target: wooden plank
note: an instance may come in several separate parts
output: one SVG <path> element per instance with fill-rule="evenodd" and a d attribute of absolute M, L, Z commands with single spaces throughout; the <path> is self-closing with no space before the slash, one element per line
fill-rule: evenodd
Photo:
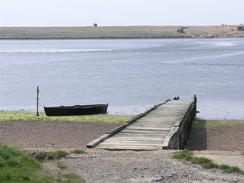
<path fill-rule="evenodd" d="M 167 128 L 153 127 L 148 127 L 134 126 L 128 126 L 127 129 L 130 129 L 135 130 L 133 129 L 138 130 L 142 130 L 157 131 L 168 131 L 172 128 Z"/>
<path fill-rule="evenodd" d="M 159 134 L 161 135 L 154 134 L 146 135 L 146 136 L 143 134 L 131 134 L 130 136 L 131 138 L 135 138 L 138 137 L 139 139 L 139 137 L 143 138 L 146 137 L 151 138 L 155 138 L 155 137 L 164 139 L 165 135 Z M 116 138 L 117 137 L 129 137 L 129 135 L 125 134 L 127 135 L 123 134 L 116 134 Z M 113 137 L 114 139 L 115 137 L 115 136 Z"/>
<path fill-rule="evenodd" d="M 147 137 L 143 136 L 135 137 L 125 136 L 127 137 L 121 136 L 117 136 L 109 139 L 110 140 L 116 141 L 123 140 L 153 140 L 157 141 L 155 140 L 162 141 L 164 140 L 164 138 L 152 137 Z"/>
<path fill-rule="evenodd" d="M 112 140 L 106 140 L 108 141 L 104 142 L 104 144 L 109 143 L 122 143 L 127 142 L 131 143 L 133 142 L 144 143 L 148 143 L 146 144 L 151 143 L 158 143 L 163 144 L 163 140 L 162 139 L 158 140 L 148 139 L 140 139 L 142 140 L 134 139 L 136 140 L 130 139 L 122 139 L 116 140 L 112 139 L 114 140 L 110 139 Z"/>
<path fill-rule="evenodd" d="M 127 133 L 140 133 L 151 134 L 155 134 L 153 133 L 159 134 L 163 133 L 163 131 L 155 130 L 146 130 L 132 129 L 127 128 L 122 131 L 120 132 Z"/>
<path fill-rule="evenodd" d="M 112 148 L 117 147 L 118 147 L 120 148 L 124 146 L 129 147 L 149 147 L 147 148 L 154 147 L 158 147 L 162 148 L 162 144 L 147 144 L 143 143 L 145 144 L 140 143 L 142 144 L 133 143 L 129 144 L 123 143 L 115 143 L 111 144 L 113 143 L 105 144 L 107 143 L 101 143 L 103 144 L 99 145 L 99 147 L 104 147 L 102 148 L 107 147 L 107 148 L 114 147 Z"/>
<path fill-rule="evenodd" d="M 122 136 L 124 135 L 120 136 L 122 135 L 118 136 L 117 135 L 112 138 L 109 139 L 127 139 L 125 138 L 130 139 L 163 139 L 166 137 L 164 136 L 160 136 L 162 137 L 158 136 Z"/>
<path fill-rule="evenodd" d="M 166 135 L 169 131 L 165 131 L 161 133 L 160 132 L 156 133 L 139 133 L 125 132 L 121 132 L 118 134 L 116 134 L 116 136 L 120 136 L 118 135 L 125 136 L 143 136 L 154 137 L 152 136 L 162 137 Z"/>
<path fill-rule="evenodd" d="M 100 146 L 96 147 L 99 149 L 110 150 L 129 150 L 144 151 L 151 151 L 159 149 L 161 149 L 160 146 L 149 146 L 151 147 L 145 146 L 125 146 L 119 145 L 117 146 L 111 146 L 109 147 L 105 146 L 107 147 Z"/>
<path fill-rule="evenodd" d="M 112 145 L 128 145 L 126 146 L 131 145 L 136 146 L 134 145 L 148 146 L 157 145 L 162 147 L 163 145 L 163 143 L 153 143 L 149 142 L 151 143 L 144 142 L 140 142 L 134 141 L 136 142 L 127 141 L 129 142 L 125 141 L 123 142 L 116 142 L 118 143 L 114 142 L 113 143 L 111 142 L 112 143 L 108 142 L 104 142 L 103 145 L 111 146 Z"/>
<path fill-rule="evenodd" d="M 89 148 L 92 148 L 96 146 L 100 143 L 104 141 L 106 139 L 108 139 L 106 138 L 110 135 L 108 134 L 106 134 L 98 138 L 87 144 L 88 149 Z"/>

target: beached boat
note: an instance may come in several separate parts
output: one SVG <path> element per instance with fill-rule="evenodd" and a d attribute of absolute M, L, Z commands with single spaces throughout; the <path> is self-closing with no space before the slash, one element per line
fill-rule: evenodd
<path fill-rule="evenodd" d="M 84 115 L 101 114 L 106 114 L 107 112 L 108 104 L 94 104 L 90 105 L 82 105 L 66 106 L 48 107 L 44 107 L 45 114 L 48 116 L 61 116 L 78 115 Z"/>

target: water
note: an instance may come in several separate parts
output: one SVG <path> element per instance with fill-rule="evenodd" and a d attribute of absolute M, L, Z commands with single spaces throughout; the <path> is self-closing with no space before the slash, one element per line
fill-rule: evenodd
<path fill-rule="evenodd" d="M 36 94 L 36 86 L 40 86 L 40 93 L 41 103 L 49 106 L 100 103 L 109 103 L 109 114 L 136 114 L 145 110 L 153 105 L 175 96 L 180 96 L 186 99 L 191 99 L 195 93 L 198 97 L 198 103 L 199 117 L 207 119 L 244 119 L 244 39 L 144 39 L 139 40 L 0 40 L 0 110 L 35 110 Z"/>

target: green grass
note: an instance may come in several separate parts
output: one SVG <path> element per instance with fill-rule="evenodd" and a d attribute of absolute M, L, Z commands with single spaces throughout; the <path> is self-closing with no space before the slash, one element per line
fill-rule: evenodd
<path fill-rule="evenodd" d="M 207 121 L 201 120 L 195 120 L 193 123 L 192 127 L 195 128 L 205 128 L 218 127 L 223 126 L 238 125 L 244 125 L 244 121 L 236 120 L 205 120 Z"/>
<path fill-rule="evenodd" d="M 191 152 L 187 150 L 184 150 L 176 153 L 174 153 L 173 157 L 177 159 L 181 159 L 187 161 L 189 161 L 194 164 L 197 164 L 206 169 L 209 169 L 214 168 L 219 169 L 226 173 L 236 173 L 243 174 L 244 176 L 244 171 L 241 170 L 237 167 L 225 165 L 219 165 L 215 164 L 212 160 L 202 157 L 194 157 L 192 152 Z"/>
<path fill-rule="evenodd" d="M 109 115 L 96 115 L 76 116 L 61 116 L 59 117 L 47 116 L 43 113 L 40 113 L 40 116 L 36 116 L 36 114 L 31 112 L 13 112 L 1 111 L 0 114 L 0 122 L 17 121 L 57 121 L 76 122 L 89 122 L 108 123 L 122 124 L 124 123 L 133 118 L 131 117 L 133 116 L 127 116 Z"/>
<path fill-rule="evenodd" d="M 85 183 L 85 180 L 81 179 L 78 175 L 71 173 L 67 174 L 65 174 L 60 176 L 58 180 L 58 183 L 60 182 L 65 183 Z"/>
<path fill-rule="evenodd" d="M 86 151 L 85 151 L 81 149 L 76 149 L 72 151 L 71 152 L 71 153 L 76 154 L 86 154 Z"/>
<path fill-rule="evenodd" d="M 64 151 L 53 151 L 51 152 L 47 152 L 46 157 L 47 160 L 53 160 L 60 159 L 66 156 L 67 154 L 68 156 L 68 152 Z"/>
<path fill-rule="evenodd" d="M 59 161 L 57 161 L 56 164 L 58 168 L 62 169 L 66 169 L 67 167 L 65 164 Z"/>
<path fill-rule="evenodd" d="M 217 164 L 216 165 L 213 161 L 206 158 L 201 157 L 201 158 L 196 157 L 192 157 L 192 159 L 190 161 L 194 164 L 198 164 L 200 165 L 204 168 L 208 169 L 212 168 L 216 168 L 218 167 Z"/>
<path fill-rule="evenodd" d="M 82 183 L 86 182 L 77 175 L 73 174 L 61 175 L 63 174 L 56 175 L 52 174 L 46 170 L 43 169 L 39 161 L 38 161 L 34 159 L 30 156 L 25 153 L 14 147 L 8 147 L 10 146 L 0 144 L 0 182 L 5 183 L 60 183 Z"/>
<path fill-rule="evenodd" d="M 225 173 L 237 173 L 244 174 L 244 172 L 237 167 L 230 166 L 226 165 L 219 165 L 218 168 L 219 169 L 223 170 Z"/>

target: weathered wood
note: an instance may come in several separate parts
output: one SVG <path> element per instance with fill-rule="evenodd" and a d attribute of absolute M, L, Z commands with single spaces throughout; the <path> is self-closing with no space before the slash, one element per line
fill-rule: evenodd
<path fill-rule="evenodd" d="M 98 144 L 102 142 L 106 139 L 107 139 L 107 137 L 111 134 L 106 134 L 98 138 L 87 144 L 88 149 L 89 148 L 93 148 L 98 145 Z"/>
<path fill-rule="evenodd" d="M 104 135 L 100 137 L 99 137 L 91 142 L 87 144 L 87 148 L 93 148 L 99 144 L 100 143 L 104 141 L 112 136 L 116 134 L 128 126 L 132 124 L 138 120 L 142 118 L 152 111 L 154 110 L 161 105 L 165 104 L 169 101 L 171 100 L 169 99 L 159 104 L 154 106 L 150 109 L 134 117 L 133 119 L 122 125 L 121 125 L 113 130 L 108 134 Z"/>
<path fill-rule="evenodd" d="M 116 137 L 121 137 L 119 136 L 123 137 L 125 136 L 136 137 L 145 137 L 145 134 L 139 133 L 141 134 L 133 133 L 135 134 L 131 133 L 125 133 L 121 132 L 117 134 L 116 133 Z M 147 134 L 147 137 L 155 137 L 162 138 L 168 134 L 166 133 L 162 134 Z"/>
<path fill-rule="evenodd" d="M 96 148 L 111 150 L 142 150 L 169 149 L 175 148 L 176 149 L 182 148 L 188 135 L 191 124 L 195 116 L 196 110 L 196 100 L 191 101 L 175 100 L 168 100 L 161 104 L 157 105 L 148 111 L 138 116 L 131 121 L 117 128 L 110 133 L 101 143 L 96 146 Z"/>
<path fill-rule="evenodd" d="M 120 141 L 162 141 L 163 139 L 163 137 L 147 137 L 143 136 L 139 137 L 131 137 L 127 136 L 127 137 L 122 136 L 122 138 L 120 135 L 119 137 L 115 137 L 108 141 L 109 142 L 122 140 Z"/>
<path fill-rule="evenodd" d="M 193 121 L 195 117 L 196 113 L 196 104 L 197 100 L 196 96 L 194 96 L 194 100 L 188 105 L 185 111 L 184 115 L 180 121 L 178 120 L 172 128 L 169 133 L 165 138 L 165 139 L 163 143 L 163 149 L 182 149 L 184 146 L 186 142 L 186 138 L 188 138 L 190 129 Z"/>
<path fill-rule="evenodd" d="M 150 151 L 157 150 L 161 148 L 161 145 L 156 145 L 152 146 L 154 145 L 149 146 L 137 145 L 132 145 L 134 146 L 130 145 L 126 146 L 127 145 L 118 145 L 110 146 L 108 147 L 107 145 L 103 146 L 102 144 L 100 145 L 99 146 L 100 149 L 109 150 L 129 150 L 144 151 Z"/>
<path fill-rule="evenodd" d="M 142 130 L 157 131 L 162 131 L 166 130 L 166 131 L 170 130 L 170 128 L 166 128 L 156 127 L 157 126 L 153 127 L 149 127 L 143 126 L 145 127 L 137 126 L 128 126 L 127 129 L 136 130 Z"/>
<path fill-rule="evenodd" d="M 162 146 L 162 143 L 161 142 L 147 141 L 117 141 L 115 142 L 104 142 L 103 145 L 131 145 L 129 144 L 134 145 L 142 145 L 146 146 L 157 145 Z"/>
<path fill-rule="evenodd" d="M 36 106 L 36 116 L 39 116 L 39 88 L 37 85 L 37 92 L 36 101 L 37 99 Z"/>

